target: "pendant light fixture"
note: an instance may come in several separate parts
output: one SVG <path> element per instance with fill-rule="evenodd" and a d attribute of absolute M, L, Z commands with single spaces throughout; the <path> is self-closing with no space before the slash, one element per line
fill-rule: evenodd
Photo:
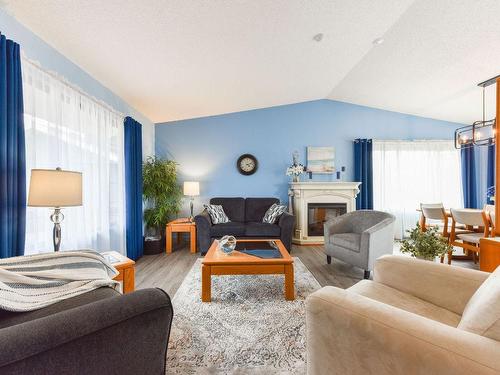
<path fill-rule="evenodd" d="M 496 119 L 486 120 L 485 117 L 485 88 L 495 83 L 500 75 L 478 84 L 478 86 L 483 88 L 482 97 L 482 120 L 477 121 L 472 124 L 456 129 L 455 134 L 455 148 L 459 149 L 477 146 L 488 146 L 495 143 Z"/>

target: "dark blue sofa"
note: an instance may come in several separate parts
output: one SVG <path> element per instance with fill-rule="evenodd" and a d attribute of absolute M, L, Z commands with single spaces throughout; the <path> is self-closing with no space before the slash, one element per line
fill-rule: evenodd
<path fill-rule="evenodd" d="M 289 252 L 291 251 L 291 243 L 295 220 L 293 215 L 285 212 L 278 219 L 275 224 L 262 223 L 262 220 L 266 212 L 271 205 L 280 201 L 275 198 L 211 198 L 210 204 L 222 206 L 231 222 L 213 225 L 207 211 L 205 210 L 194 218 L 196 224 L 197 240 L 198 246 L 202 254 L 206 253 L 214 239 L 220 238 L 225 235 L 233 235 L 237 238 L 266 238 L 280 239 Z"/>

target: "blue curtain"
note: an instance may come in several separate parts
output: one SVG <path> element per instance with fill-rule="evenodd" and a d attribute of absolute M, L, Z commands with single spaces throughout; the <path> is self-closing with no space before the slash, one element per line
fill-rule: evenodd
<path fill-rule="evenodd" d="M 465 208 L 478 208 L 479 203 L 478 202 L 476 170 L 475 161 L 475 147 L 467 147 L 461 149 L 461 158 L 462 180 L 462 184 L 464 199 L 464 204 Z"/>
<path fill-rule="evenodd" d="M 489 204 L 494 204 L 494 201 L 490 198 L 494 197 L 495 181 L 495 144 L 488 146 L 487 169 L 487 181 L 488 195 L 487 199 Z"/>
<path fill-rule="evenodd" d="M 132 259 L 135 260 L 143 255 L 143 221 L 142 196 L 142 125 L 130 117 L 126 117 L 124 123 L 124 139 L 125 161 L 126 220 L 126 238 L 127 256 Z"/>
<path fill-rule="evenodd" d="M 373 209 L 373 173 L 372 150 L 372 139 L 356 139 L 354 142 L 354 159 L 355 181 L 361 181 L 360 192 L 357 197 L 356 202 L 356 209 Z"/>
<path fill-rule="evenodd" d="M 0 258 L 24 255 L 26 216 L 26 174 L 25 151 L 25 140 L 23 114 L 23 100 L 20 49 L 18 44 L 0 34 Z"/>

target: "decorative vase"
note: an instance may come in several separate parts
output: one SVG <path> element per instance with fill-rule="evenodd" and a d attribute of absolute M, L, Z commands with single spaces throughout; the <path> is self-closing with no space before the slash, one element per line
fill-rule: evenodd
<path fill-rule="evenodd" d="M 233 252 L 236 246 L 236 238 L 233 236 L 226 235 L 220 239 L 218 245 L 218 249 L 222 251 L 224 254 L 229 255 Z"/>
<path fill-rule="evenodd" d="M 300 182 L 300 175 L 293 175 L 293 182 Z"/>

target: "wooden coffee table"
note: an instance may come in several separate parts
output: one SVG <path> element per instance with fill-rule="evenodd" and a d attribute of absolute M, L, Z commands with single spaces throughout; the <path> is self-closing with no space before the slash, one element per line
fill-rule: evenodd
<path fill-rule="evenodd" d="M 295 300 L 294 283 L 294 276 L 293 259 L 288 252 L 280 240 L 269 240 L 265 239 L 253 240 L 249 240 L 245 239 L 240 241 L 245 243 L 250 242 L 255 243 L 256 248 L 261 241 L 264 248 L 268 241 L 274 241 L 277 245 L 282 257 L 278 259 L 262 259 L 255 256 L 239 252 L 235 250 L 232 254 L 226 255 L 217 249 L 218 241 L 213 242 L 202 262 L 202 302 L 211 302 L 211 279 L 212 275 L 255 275 L 268 274 L 285 275 L 285 280 L 284 291 L 286 300 Z"/>

